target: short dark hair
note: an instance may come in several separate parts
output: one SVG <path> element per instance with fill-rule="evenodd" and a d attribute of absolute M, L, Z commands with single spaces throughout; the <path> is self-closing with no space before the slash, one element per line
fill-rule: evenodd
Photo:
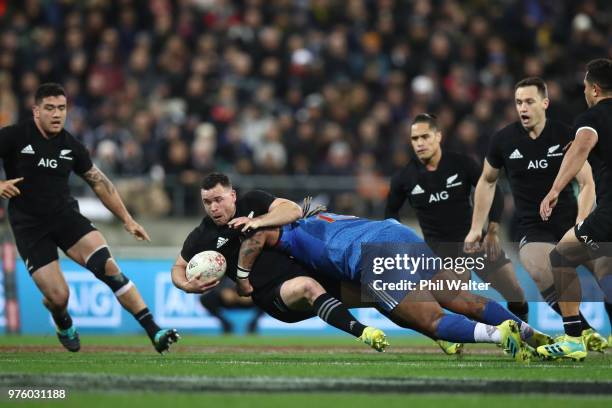
<path fill-rule="evenodd" d="M 419 123 L 427 123 L 431 129 L 437 130 L 439 129 L 438 124 L 438 120 L 436 115 L 428 113 L 421 113 L 417 115 L 416 115 L 413 121 L 412 120 L 412 125 Z"/>
<path fill-rule="evenodd" d="M 201 189 L 206 190 L 212 189 L 219 184 L 225 187 L 232 187 L 231 181 L 228 176 L 222 173 L 217 172 L 213 172 L 204 177 L 201 183 Z"/>
<path fill-rule="evenodd" d="M 65 90 L 60 84 L 56 83 L 45 83 L 40 85 L 37 89 L 35 93 L 35 103 L 40 104 L 44 98 L 54 96 L 66 96 Z"/>
<path fill-rule="evenodd" d="M 589 62 L 586 67 L 587 70 L 585 79 L 590 83 L 598 85 L 604 92 L 608 92 L 612 91 L 612 60 L 608 59 L 600 58 L 602 59 L 596 59 Z"/>
<path fill-rule="evenodd" d="M 536 77 L 528 77 L 521 80 L 515 85 L 514 89 L 515 91 L 519 88 L 533 86 L 537 88 L 538 92 L 542 98 L 548 98 L 547 86 L 543 79 Z"/>

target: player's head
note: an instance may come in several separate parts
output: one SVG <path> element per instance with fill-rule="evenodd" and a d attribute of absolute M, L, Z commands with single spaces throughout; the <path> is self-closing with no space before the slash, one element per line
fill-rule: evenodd
<path fill-rule="evenodd" d="M 236 210 L 236 193 L 228 177 L 222 173 L 211 173 L 204 178 L 201 184 L 201 196 L 205 211 L 215 224 L 220 225 L 225 225 L 233 218 Z"/>
<path fill-rule="evenodd" d="M 546 116 L 545 112 L 549 105 L 548 94 L 546 84 L 541 78 L 535 77 L 528 77 L 518 82 L 515 86 L 515 104 L 520 121 L 522 125 L 526 130 L 530 130 L 534 128 L 545 121 Z"/>
<path fill-rule="evenodd" d="M 419 160 L 424 161 L 428 161 L 440 151 L 441 138 L 442 138 L 441 132 L 438 126 L 438 122 L 435 115 L 425 113 L 421 113 L 416 116 L 413 121 L 411 127 L 411 133 L 410 138 L 413 149 Z"/>
<path fill-rule="evenodd" d="M 612 60 L 608 59 L 596 59 L 589 62 L 586 67 L 587 70 L 584 81 L 584 91 L 587 104 L 590 107 L 596 104 L 601 99 L 612 97 Z"/>
<path fill-rule="evenodd" d="M 63 87 L 56 83 L 46 83 L 39 86 L 35 93 L 35 103 L 33 107 L 33 116 L 36 123 L 43 132 L 48 135 L 53 135 L 59 133 L 63 128 L 65 123 L 67 111 L 67 101 Z"/>

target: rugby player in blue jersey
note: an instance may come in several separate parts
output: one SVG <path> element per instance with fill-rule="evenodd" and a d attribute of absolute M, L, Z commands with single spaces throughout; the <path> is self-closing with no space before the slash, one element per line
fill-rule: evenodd
<path fill-rule="evenodd" d="M 550 342 L 550 337 L 536 331 L 496 302 L 460 289 L 448 289 L 447 283 L 457 279 L 453 273 L 439 267 L 433 260 L 437 258 L 420 237 L 409 228 L 394 220 L 374 221 L 362 218 L 314 211 L 309 213 L 305 207 L 305 217 L 283 227 L 257 230 L 259 226 L 256 219 L 241 218 L 232 220 L 232 225 L 245 231 L 255 230 L 250 237 L 243 241 L 240 252 L 237 273 L 239 290 L 244 294 L 250 293 L 249 277 L 251 266 L 265 246 L 276 248 L 316 271 L 339 280 L 361 284 L 363 291 L 374 300 L 375 307 L 395 323 L 402 327 L 414 329 L 432 338 L 461 343 L 487 342 L 500 344 L 518 361 L 528 360 L 532 354 L 532 348 Z M 384 273 L 378 275 L 372 267 L 377 259 L 388 260 Z M 409 258 L 422 260 L 421 264 L 415 268 L 406 267 L 401 263 Z M 446 290 L 429 290 L 420 286 L 422 282 L 430 283 Z M 450 310 L 460 314 L 447 314 L 442 308 Z"/>

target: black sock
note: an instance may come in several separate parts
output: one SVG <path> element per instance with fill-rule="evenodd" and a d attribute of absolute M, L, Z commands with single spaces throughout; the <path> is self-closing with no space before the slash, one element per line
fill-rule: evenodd
<path fill-rule="evenodd" d="M 541 292 L 542 295 L 551 308 L 559 315 L 562 316 L 560 308 L 558 303 L 556 294 L 554 286 L 552 286 L 547 289 Z M 578 317 L 581 322 L 582 326 L 582 330 L 586 330 L 592 328 L 580 311 Z"/>
<path fill-rule="evenodd" d="M 313 307 L 318 316 L 327 323 L 356 337 L 360 336 L 365 328 L 366 327 L 354 318 L 354 317 L 342 303 L 327 293 L 325 293 L 316 298 L 313 304 Z"/>
<path fill-rule="evenodd" d="M 65 309 L 64 311 L 57 313 L 52 313 L 52 317 L 58 329 L 63 330 L 69 329 L 73 324 L 71 317 Z"/>
<path fill-rule="evenodd" d="M 582 323 L 578 315 L 563 317 L 564 332 L 568 335 L 574 337 L 580 337 L 582 333 Z"/>
<path fill-rule="evenodd" d="M 527 323 L 528 319 L 529 307 L 527 302 L 508 302 L 507 305 L 508 310 L 514 314 L 518 317 L 523 321 Z"/>
<path fill-rule="evenodd" d="M 145 308 L 133 315 L 139 323 L 146 331 L 148 336 L 153 340 L 156 334 L 161 328 L 154 322 L 153 316 L 150 312 L 148 308 Z"/>

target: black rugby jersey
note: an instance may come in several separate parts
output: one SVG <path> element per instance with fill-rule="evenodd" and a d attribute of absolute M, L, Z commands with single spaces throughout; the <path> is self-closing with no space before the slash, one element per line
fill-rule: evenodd
<path fill-rule="evenodd" d="M 64 129 L 57 135 L 49 139 L 45 138 L 38 129 L 33 120 L 6 127 L 0 130 L 0 157 L 3 161 L 7 179 L 25 178 L 16 185 L 22 193 L 9 201 L 9 211 L 12 223 L 22 215 L 29 216 L 48 216 L 58 213 L 68 206 L 76 206 L 76 200 L 71 196 L 68 181 L 71 171 L 81 175 L 91 169 L 92 163 L 85 146 Z"/>
<path fill-rule="evenodd" d="M 470 229 L 472 216 L 472 207 L 470 199 L 472 187 L 476 186 L 481 173 L 481 166 L 468 156 L 452 152 L 443 152 L 436 171 L 430 171 L 418 160 L 414 160 L 392 177 L 390 191 L 385 212 L 385 217 L 399 219 L 399 211 L 406 199 L 415 211 L 426 242 L 462 242 Z M 503 196 L 497 187 L 494 200 L 490 213 L 490 221 L 499 222 L 503 208 Z"/>
<path fill-rule="evenodd" d="M 596 131 L 598 136 L 597 143 L 590 153 L 588 159 L 589 163 L 591 164 L 596 185 L 596 193 L 598 205 L 612 205 L 612 97 L 601 101 L 577 117 L 574 127 L 573 135 L 575 136 L 578 130 L 583 127 L 587 127 Z"/>
<path fill-rule="evenodd" d="M 558 121 L 547 119 L 545 127 L 538 138 L 532 139 L 528 133 L 518 121 L 513 123 L 498 131 L 491 139 L 487 156 L 487 160 L 492 167 L 499 169 L 504 167 L 513 193 L 517 217 L 521 225 L 539 224 L 543 222 L 539 214 L 540 203 L 550 189 L 558 172 L 565 153 L 565 149 L 572 139 L 570 127 Z M 549 221 L 554 223 L 556 218 L 565 219 L 564 214 L 576 212 L 577 202 L 570 184 L 560 193 L 558 203 Z"/>
<path fill-rule="evenodd" d="M 195 254 L 207 250 L 214 250 L 224 255 L 227 263 L 226 276 L 235 281 L 239 252 L 243 235 L 239 229 L 232 229 L 226 225 L 220 226 L 216 225 L 211 218 L 205 217 L 199 226 L 190 233 L 184 242 L 181 255 L 187 263 Z M 236 201 L 236 211 L 234 218 L 251 215 L 255 217 L 267 213 L 275 197 L 266 192 L 259 190 L 255 190 L 247 193 L 241 198 Z M 270 270 L 263 273 L 252 273 L 250 277 L 251 285 L 255 288 L 260 287 L 260 280 L 270 281 L 270 276 L 285 273 L 285 271 L 275 270 Z"/>

